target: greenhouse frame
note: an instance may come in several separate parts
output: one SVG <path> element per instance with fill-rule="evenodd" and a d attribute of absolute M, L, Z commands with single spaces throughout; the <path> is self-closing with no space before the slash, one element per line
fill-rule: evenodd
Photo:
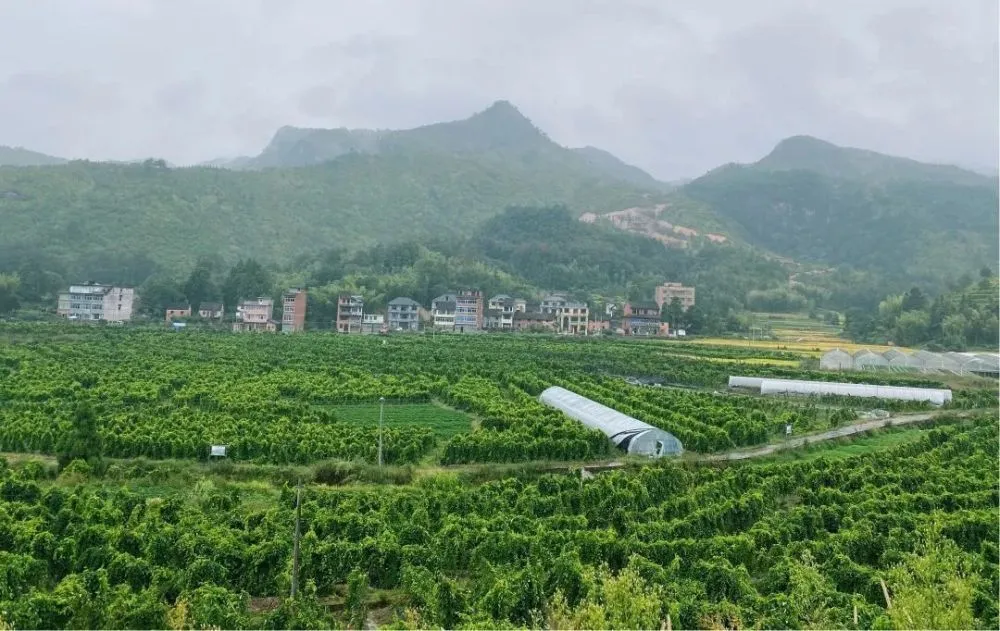
<path fill-rule="evenodd" d="M 829 382 L 762 378 L 760 382 L 759 391 L 762 395 L 775 394 L 830 395 L 915 401 L 923 401 L 938 405 L 942 405 L 952 400 L 952 393 L 950 389 L 939 389 L 852 383 Z M 748 387 L 744 385 L 733 386 L 734 379 L 739 383 L 745 383 L 757 378 L 747 377 L 730 377 L 730 387 Z"/>
<path fill-rule="evenodd" d="M 840 349 L 831 349 L 820 356 L 820 369 L 825 370 L 853 370 L 857 371 L 876 370 L 911 371 L 949 373 L 960 375 L 974 375 L 987 378 L 1000 378 L 1000 355 L 993 353 L 973 353 L 951 352 L 937 353 L 924 350 L 917 350 L 911 354 L 900 349 L 887 349 L 881 354 L 865 349 L 859 350 L 852 356 Z M 749 383 L 741 387 L 757 388 L 759 384 Z"/>
<path fill-rule="evenodd" d="M 538 398 L 542 403 L 559 410 L 588 427 L 602 432 L 619 448 L 630 454 L 636 454 L 658 457 L 670 455 L 679 455 L 684 451 L 681 443 L 674 435 L 561 387 L 553 386 L 544 390 Z"/>

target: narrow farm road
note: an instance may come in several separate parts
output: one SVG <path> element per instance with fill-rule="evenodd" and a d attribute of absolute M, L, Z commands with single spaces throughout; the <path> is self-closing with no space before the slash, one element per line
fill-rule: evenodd
<path fill-rule="evenodd" d="M 984 410 L 965 411 L 956 413 L 949 410 L 923 413 L 900 415 L 887 418 L 870 420 L 846 425 L 822 432 L 805 435 L 782 442 L 751 449 L 737 450 L 715 454 L 698 455 L 695 459 L 699 461 L 735 461 L 768 456 L 779 451 L 798 448 L 824 441 L 843 437 L 891 426 L 900 426 L 929 420 L 947 413 L 962 417 Z"/>

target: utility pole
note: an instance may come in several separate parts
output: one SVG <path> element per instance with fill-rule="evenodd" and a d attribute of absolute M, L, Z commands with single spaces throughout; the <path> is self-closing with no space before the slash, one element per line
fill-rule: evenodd
<path fill-rule="evenodd" d="M 291 596 L 294 600 L 298 591 L 298 587 L 300 564 L 300 535 L 301 531 L 300 527 L 301 515 L 301 479 L 296 489 L 295 525 L 293 547 L 293 564 L 291 582 Z"/>
<path fill-rule="evenodd" d="M 383 431 L 384 407 L 385 397 L 379 397 L 380 406 L 380 410 L 378 432 L 378 465 L 381 469 L 383 465 Z"/>

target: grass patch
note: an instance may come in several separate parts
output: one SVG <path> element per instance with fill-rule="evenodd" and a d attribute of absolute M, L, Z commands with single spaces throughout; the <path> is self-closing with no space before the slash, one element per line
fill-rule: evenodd
<path fill-rule="evenodd" d="M 465 413 L 434 403 L 409 403 L 397 404 L 385 403 L 384 427 L 391 428 L 414 427 L 430 427 L 439 437 L 446 438 L 470 431 L 472 427 L 472 418 Z M 358 405 L 342 405 L 330 406 L 339 419 L 348 424 L 371 427 L 377 427 L 379 419 L 379 403 Z"/>
<path fill-rule="evenodd" d="M 841 439 L 824 441 L 806 447 L 781 451 L 773 455 L 753 460 L 758 461 L 774 462 L 809 461 L 822 457 L 837 459 L 866 454 L 917 440 L 927 430 L 919 427 L 908 427 L 896 429 L 887 428 L 868 433 L 858 437 L 846 437 Z"/>

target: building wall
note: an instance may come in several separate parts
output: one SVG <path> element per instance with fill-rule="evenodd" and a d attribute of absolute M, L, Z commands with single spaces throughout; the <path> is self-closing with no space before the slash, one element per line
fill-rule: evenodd
<path fill-rule="evenodd" d="M 392 330 L 415 330 L 419 328 L 419 314 L 420 308 L 417 303 L 397 305 L 389 304 L 387 310 L 388 329 Z"/>
<path fill-rule="evenodd" d="M 364 309 L 364 300 L 359 296 L 341 296 L 338 300 L 338 306 L 336 326 L 336 330 L 343 333 L 357 333 L 361 331 L 361 326 Z"/>
<path fill-rule="evenodd" d="M 134 289 L 130 288 L 116 287 L 111 287 L 109 291 L 104 295 L 103 304 L 103 319 L 114 322 L 128 321 L 132 317 L 134 298 Z"/>
<path fill-rule="evenodd" d="M 240 303 L 238 307 L 238 319 L 243 322 L 248 323 L 265 323 L 271 320 L 273 315 L 273 299 L 259 299 L 253 300 L 246 300 Z"/>
<path fill-rule="evenodd" d="M 477 330 L 483 328 L 483 303 L 482 294 L 477 291 L 463 291 L 456 294 L 454 325 L 456 329 L 467 330 Z"/>
<path fill-rule="evenodd" d="M 695 287 L 691 287 L 685 286 L 679 283 L 673 283 L 667 282 L 657 287 L 655 291 L 655 301 L 662 310 L 664 305 L 669 305 L 675 297 L 679 299 L 682 305 L 685 310 L 695 305 Z"/>
<path fill-rule="evenodd" d="M 176 318 L 191 317 L 191 311 L 190 307 L 188 307 L 184 309 L 166 309 L 165 314 L 165 318 L 166 322 L 170 322 L 172 320 Z"/>
<path fill-rule="evenodd" d="M 282 332 L 298 332 L 305 330 L 305 320 L 307 304 L 307 293 L 303 290 L 293 290 L 283 294 Z"/>

